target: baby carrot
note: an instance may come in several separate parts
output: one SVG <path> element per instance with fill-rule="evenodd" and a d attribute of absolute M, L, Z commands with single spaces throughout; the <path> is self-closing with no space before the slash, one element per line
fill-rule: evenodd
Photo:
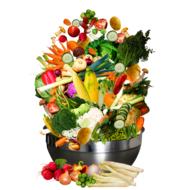
<path fill-rule="evenodd" d="M 57 147 L 61 147 L 65 144 L 69 142 L 69 140 L 65 137 L 63 137 L 61 138 L 55 142 L 55 146 Z"/>

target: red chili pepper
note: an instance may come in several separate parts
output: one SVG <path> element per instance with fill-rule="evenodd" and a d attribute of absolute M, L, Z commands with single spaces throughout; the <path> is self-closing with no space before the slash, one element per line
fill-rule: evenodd
<path fill-rule="evenodd" d="M 113 91 L 115 95 L 119 93 L 120 89 L 121 89 L 123 84 L 127 78 L 127 75 L 126 74 L 122 74 L 118 77 L 116 78 L 118 79 L 116 79 Z"/>
<path fill-rule="evenodd" d="M 41 78 L 43 82 L 45 85 L 53 83 L 56 81 L 56 77 L 54 71 L 52 70 L 48 70 L 44 72 L 41 76 Z"/>

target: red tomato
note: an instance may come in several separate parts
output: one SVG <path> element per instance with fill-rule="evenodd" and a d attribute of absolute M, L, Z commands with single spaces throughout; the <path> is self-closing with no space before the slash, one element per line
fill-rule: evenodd
<path fill-rule="evenodd" d="M 107 25 L 108 23 L 106 19 L 99 19 L 99 20 L 94 23 L 96 24 L 94 24 L 96 29 L 100 30 L 108 28 L 107 27 Z"/>
<path fill-rule="evenodd" d="M 51 114 L 55 113 L 59 111 L 59 107 L 53 102 L 51 102 L 47 104 L 47 108 L 48 110 Z"/>
<path fill-rule="evenodd" d="M 80 29 L 76 26 L 70 26 L 68 29 L 68 34 L 72 37 L 77 37 L 79 35 L 80 31 Z"/>

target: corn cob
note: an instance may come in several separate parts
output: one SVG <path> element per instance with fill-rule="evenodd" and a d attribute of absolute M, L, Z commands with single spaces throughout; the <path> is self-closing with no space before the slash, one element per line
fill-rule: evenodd
<path fill-rule="evenodd" d="M 72 79 L 76 90 L 79 97 L 85 100 L 90 101 L 90 98 L 88 93 L 84 85 L 84 84 L 77 74 L 77 73 L 73 71 L 72 74 Z"/>
<path fill-rule="evenodd" d="M 98 87 L 98 83 L 96 75 L 90 68 L 87 68 L 85 75 L 85 78 L 84 82 L 85 88 L 86 88 L 88 93 L 90 97 L 90 100 L 95 103 L 98 103 L 99 92 Z"/>

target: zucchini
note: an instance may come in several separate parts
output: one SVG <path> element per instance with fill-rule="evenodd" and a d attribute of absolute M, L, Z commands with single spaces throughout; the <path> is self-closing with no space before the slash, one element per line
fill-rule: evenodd
<path fill-rule="evenodd" d="M 122 120 L 117 120 L 116 122 L 115 120 L 114 127 L 117 129 L 119 129 L 124 127 L 124 121 Z"/>
<path fill-rule="evenodd" d="M 74 61 L 73 57 L 71 53 L 64 53 L 62 57 L 62 61 L 67 64 L 72 63 Z"/>
<path fill-rule="evenodd" d="M 130 104 L 126 103 L 124 103 L 118 111 L 117 114 L 114 124 L 114 127 L 118 129 L 124 127 L 125 125 L 125 121 L 130 110 L 131 106 Z"/>
<path fill-rule="evenodd" d="M 116 120 L 121 120 L 125 121 L 126 117 L 122 115 L 117 115 L 116 118 Z"/>
<path fill-rule="evenodd" d="M 80 26 L 80 21 L 78 19 L 74 19 L 72 22 L 72 25 L 78 27 Z"/>
<path fill-rule="evenodd" d="M 107 34 L 107 39 L 112 42 L 114 42 L 118 39 L 118 35 L 116 31 L 112 30 L 113 31 L 109 31 Z"/>
<path fill-rule="evenodd" d="M 117 73 L 121 73 L 125 71 L 125 68 L 124 64 L 120 63 L 117 63 L 115 66 L 115 70 Z"/>

